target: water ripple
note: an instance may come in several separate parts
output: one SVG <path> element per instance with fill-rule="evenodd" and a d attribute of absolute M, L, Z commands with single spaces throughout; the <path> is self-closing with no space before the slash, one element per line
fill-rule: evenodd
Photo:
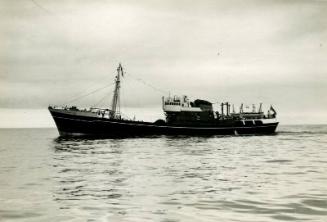
<path fill-rule="evenodd" d="M 208 137 L 162 136 L 139 138 L 94 139 L 84 138 L 67 139 L 57 138 L 55 130 L 14 131 L 0 136 L 4 142 L 11 141 L 1 149 L 0 171 L 0 220 L 50 221 L 216 221 L 324 221 L 327 217 L 327 149 L 323 148 L 327 141 L 327 126 L 290 126 L 282 128 L 276 136 L 212 136 Z"/>

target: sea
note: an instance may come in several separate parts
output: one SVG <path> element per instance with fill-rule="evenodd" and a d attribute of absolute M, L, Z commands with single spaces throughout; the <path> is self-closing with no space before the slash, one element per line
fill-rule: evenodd
<path fill-rule="evenodd" d="M 61 138 L 55 128 L 43 129 L 0 129 L 0 221 L 140 221 L 144 222 L 151 221 L 173 222 L 184 221 L 246 221 L 250 222 L 261 221 L 327 221 L 327 125 L 280 125 L 276 135 L 264 136 L 213 136 L 209 137 L 169 136 L 111 139 Z"/>

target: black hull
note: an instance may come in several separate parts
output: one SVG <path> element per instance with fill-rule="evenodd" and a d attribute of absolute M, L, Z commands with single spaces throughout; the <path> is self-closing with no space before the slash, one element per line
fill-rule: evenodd
<path fill-rule="evenodd" d="M 185 126 L 163 125 L 159 125 L 154 123 L 146 122 L 123 120 L 116 120 L 104 118 L 69 114 L 55 109 L 49 108 L 49 110 L 55 122 L 60 135 L 61 136 L 83 136 L 106 137 L 112 137 L 121 136 L 125 137 L 132 136 L 161 135 L 237 135 L 252 134 L 256 135 L 265 134 L 274 134 L 278 125 L 278 122 L 270 123 L 265 123 L 260 125 L 246 126 L 234 126 L 234 124 L 224 125 L 198 126 Z"/>

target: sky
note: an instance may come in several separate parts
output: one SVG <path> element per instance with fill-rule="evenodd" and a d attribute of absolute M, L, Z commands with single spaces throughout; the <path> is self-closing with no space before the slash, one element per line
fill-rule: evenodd
<path fill-rule="evenodd" d="M 110 106 L 113 89 L 112 85 L 84 98 L 73 99 L 113 83 L 117 66 L 121 61 L 126 73 L 122 81 L 122 112 L 147 120 L 162 118 L 161 97 L 170 95 L 188 95 L 193 99 L 201 98 L 216 103 L 229 101 L 237 107 L 242 103 L 249 104 L 264 102 L 266 108 L 272 104 L 277 111 L 281 124 L 304 124 L 327 123 L 327 1 L 319 0 L 245 0 L 240 1 L 226 0 L 209 0 L 193 1 L 175 0 L 155 1 L 63 0 L 20 0 L 16 1 L 0 0 L 0 127 L 38 127 L 55 126 L 46 108 L 50 104 L 68 104 L 86 107 L 95 105 L 105 107 Z"/>

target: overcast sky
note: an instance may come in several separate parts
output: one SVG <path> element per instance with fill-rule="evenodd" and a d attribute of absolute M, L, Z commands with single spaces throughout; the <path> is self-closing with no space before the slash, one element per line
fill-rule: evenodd
<path fill-rule="evenodd" d="M 121 62 L 127 73 L 122 83 L 122 102 L 125 107 L 141 109 L 156 109 L 161 113 L 161 96 L 167 94 L 190 95 L 193 99 L 200 98 L 216 102 L 229 101 L 238 105 L 242 102 L 250 104 L 262 102 L 268 105 L 273 104 L 282 120 L 287 123 L 327 123 L 327 1 L 310 0 L 256 1 L 212 1 L 208 0 L 194 1 L 153 1 L 59 0 L 0 0 L 0 123 L 6 120 L 6 114 L 29 110 L 31 123 L 39 119 L 41 115 L 34 115 L 30 110 L 45 110 L 48 104 L 62 104 L 82 94 L 112 83 L 119 62 Z M 112 87 L 77 102 L 81 106 L 90 106 L 94 105 L 109 106 L 112 96 L 104 97 L 112 92 Z M 134 79 L 139 77 L 159 90 L 152 88 Z M 50 116 L 46 115 L 44 119 L 52 124 Z"/>

